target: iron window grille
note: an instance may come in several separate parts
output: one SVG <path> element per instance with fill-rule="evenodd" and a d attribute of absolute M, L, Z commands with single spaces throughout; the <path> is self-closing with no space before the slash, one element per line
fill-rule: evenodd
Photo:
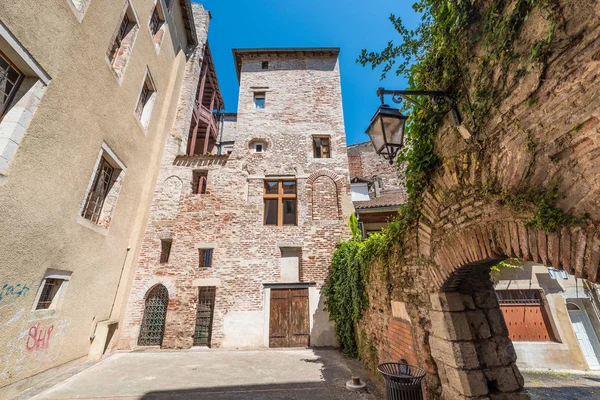
<path fill-rule="evenodd" d="M 289 225 L 297 225 L 297 185 L 296 181 L 290 180 L 279 180 L 277 181 L 265 181 L 264 188 L 264 216 L 263 221 L 264 225 L 274 225 L 278 226 Z"/>
<path fill-rule="evenodd" d="M 151 16 L 150 23 L 149 21 L 149 26 L 153 36 L 157 34 L 159 31 L 164 21 L 159 16 L 157 7 L 155 7 Z"/>
<path fill-rule="evenodd" d="M 117 57 L 123 41 L 125 37 L 128 32 L 128 28 L 130 24 L 130 20 L 127 14 L 125 14 L 122 20 L 112 46 L 110 54 L 110 60 L 113 66 L 118 57 Z"/>
<path fill-rule="evenodd" d="M 88 195 L 82 214 L 83 217 L 95 223 L 98 223 L 103 205 L 109 191 L 111 184 L 111 179 L 114 173 L 115 169 L 102 157 L 91 189 Z"/>
<path fill-rule="evenodd" d="M 313 139 L 313 152 L 314 158 L 330 158 L 330 141 L 329 137 L 315 136 Z"/>
<path fill-rule="evenodd" d="M 15 65 L 11 63 L 9 59 L 0 51 L 0 121 L 8 108 L 23 78 L 23 75 Z"/>
<path fill-rule="evenodd" d="M 542 305 L 543 303 L 541 290 L 535 289 L 520 289 L 518 290 L 496 290 L 496 294 L 498 299 L 499 304 L 519 304 Z"/>
<path fill-rule="evenodd" d="M 205 171 L 194 171 L 193 174 L 192 190 L 194 194 L 206 194 L 207 188 L 207 172 Z"/>
<path fill-rule="evenodd" d="M 212 267 L 212 263 L 213 249 L 199 249 L 199 267 L 202 268 L 210 268 Z"/>
<path fill-rule="evenodd" d="M 148 294 L 145 303 L 144 313 L 140 330 L 140 334 L 138 340 L 138 345 L 143 346 L 158 346 L 162 345 L 166 317 L 169 299 L 168 295 L 168 291 L 164 285 L 156 285 Z"/>
<path fill-rule="evenodd" d="M 200 287 L 196 315 L 195 332 L 194 330 L 193 343 L 195 345 L 205 345 L 210 347 L 211 342 L 213 318 L 214 312 L 216 287 Z"/>
<path fill-rule="evenodd" d="M 168 263 L 172 246 L 172 240 L 168 239 L 170 240 L 161 240 L 161 250 L 160 263 Z"/>
<path fill-rule="evenodd" d="M 43 289 L 39 298 L 36 306 L 36 310 L 40 310 L 49 309 L 63 281 L 59 279 L 47 278 L 45 281 Z"/>

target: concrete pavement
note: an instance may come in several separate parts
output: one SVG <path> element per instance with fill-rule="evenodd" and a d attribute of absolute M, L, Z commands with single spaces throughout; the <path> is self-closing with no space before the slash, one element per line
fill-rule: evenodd
<path fill-rule="evenodd" d="M 297 350 L 213 350 L 203 349 L 187 351 L 150 351 L 115 354 L 44 391 L 35 395 L 34 399 L 193 399 L 342 399 L 370 400 L 382 398 L 374 384 L 366 379 L 369 375 L 356 360 L 347 358 L 334 350 L 301 349 Z M 368 381 L 367 391 L 360 393 L 347 391 L 344 384 L 354 373 Z"/>

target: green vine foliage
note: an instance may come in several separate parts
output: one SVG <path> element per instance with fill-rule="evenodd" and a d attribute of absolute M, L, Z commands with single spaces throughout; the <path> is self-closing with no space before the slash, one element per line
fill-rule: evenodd
<path fill-rule="evenodd" d="M 409 90 L 441 90 L 455 100 L 467 124 L 475 132 L 487 122 L 493 111 L 527 72 L 546 61 L 555 31 L 559 26 L 556 0 L 492 0 L 484 2 L 473 0 L 418 0 L 412 7 L 423 16 L 421 22 L 415 30 L 406 29 L 401 18 L 391 14 L 390 19 L 401 39 L 398 45 L 391 40 L 381 52 L 362 51 L 357 60 L 362 66 L 382 67 L 382 80 L 391 72 L 407 77 Z M 350 356 L 364 355 L 359 346 L 357 326 L 368 303 L 367 289 L 373 261 L 387 269 L 391 246 L 402 246 L 418 221 L 423 192 L 429 187 L 431 175 L 439 160 L 434 150 L 435 138 L 442 121 L 416 108 L 404 106 L 409 116 L 406 128 L 406 142 L 398 157 L 397 163 L 404 166 L 404 177 L 408 196 L 407 203 L 400 207 L 397 219 L 381 232 L 370 236 L 362 242 L 353 231 L 353 239 L 339 243 L 334 253 L 327 285 L 324 289 L 330 318 L 334 321 L 337 338 L 344 353 Z M 522 27 L 532 10 L 542 10 L 550 24 L 546 36 L 518 51 L 514 48 Z M 530 223 L 543 229 L 557 229 L 553 221 L 559 224 L 565 222 L 564 215 L 557 215 L 552 201 L 536 199 L 536 214 Z M 469 51 L 476 46 L 482 49 L 481 55 L 474 61 Z M 433 107 L 427 99 L 421 98 L 420 103 Z M 356 221 L 350 221 L 351 228 Z"/>

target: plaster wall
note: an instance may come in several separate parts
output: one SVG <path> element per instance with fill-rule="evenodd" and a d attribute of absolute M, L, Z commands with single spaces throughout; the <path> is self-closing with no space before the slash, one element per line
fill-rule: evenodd
<path fill-rule="evenodd" d="M 584 370 L 588 367 L 572 327 L 566 306 L 567 299 L 581 299 L 589 301 L 582 286 L 583 281 L 571 275 L 566 279 L 551 279 L 547 269 L 544 265 L 524 261 L 522 269 L 503 269 L 495 290 L 506 289 L 542 289 L 547 299 L 547 308 L 554 332 L 558 342 L 527 342 L 512 341 L 518 356 L 517 363 L 520 367 L 529 368 L 543 368 Z M 588 314 L 591 320 L 598 320 L 594 314 Z"/>
<path fill-rule="evenodd" d="M 159 52 L 155 48 L 148 26 L 154 2 L 146 0 L 133 0 L 132 5 L 138 18 L 139 28 L 123 78 L 120 83 L 106 60 L 106 53 L 125 5 L 125 1 L 109 2 L 90 1 L 83 15 L 77 16 L 67 1 L 55 2 L 19 0 L 0 3 L 1 22 L 15 39 L 48 75 L 49 80 L 0 184 L 0 230 L 2 237 L 0 244 L 0 287 L 3 291 L 0 301 L 0 344 L 4 350 L 0 359 L 0 387 L 34 375 L 53 367 L 87 355 L 98 323 L 110 319 L 120 319 L 121 291 L 115 300 L 118 285 L 121 290 L 127 287 L 131 263 L 137 256 L 165 138 L 173 123 L 186 60 L 186 37 L 183 32 L 179 1 L 173 2 L 173 12 Z M 108 228 L 97 226 L 80 219 L 80 210 L 103 142 L 113 151 L 127 168 Z M 34 302 L 45 272 L 49 268 L 72 272 L 62 297 L 60 307 L 52 313 L 33 313 Z M 151 71 L 157 93 L 148 129 L 143 129 L 133 114 L 147 68 Z M 28 287 L 17 295 L 9 287 Z M 34 345 L 42 337 L 44 346 Z"/>

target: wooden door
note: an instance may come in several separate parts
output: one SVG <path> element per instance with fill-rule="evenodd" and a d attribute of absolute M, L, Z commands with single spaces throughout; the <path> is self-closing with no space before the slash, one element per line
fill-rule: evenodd
<path fill-rule="evenodd" d="M 270 304 L 270 320 L 269 347 L 308 347 L 310 338 L 309 326 L 308 293 L 308 288 L 302 288 L 298 289 L 271 289 Z"/>

